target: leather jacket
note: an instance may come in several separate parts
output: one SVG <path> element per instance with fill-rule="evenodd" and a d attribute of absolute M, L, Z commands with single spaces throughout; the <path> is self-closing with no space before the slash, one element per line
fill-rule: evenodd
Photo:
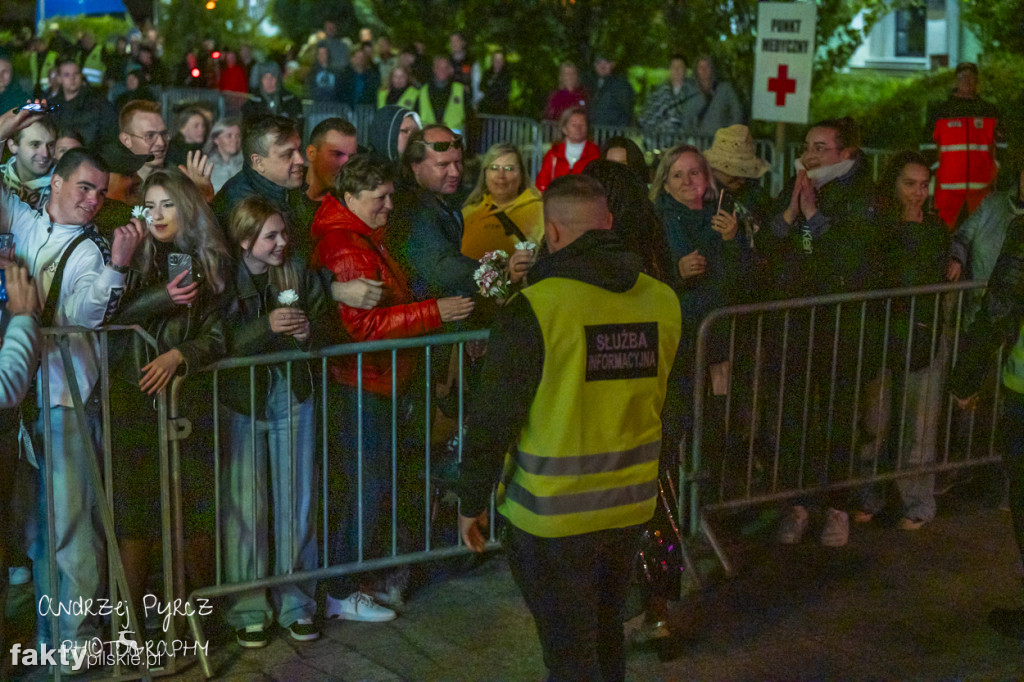
<path fill-rule="evenodd" d="M 185 359 L 179 369 L 179 374 L 193 374 L 224 356 L 226 352 L 225 338 L 222 314 L 222 295 L 215 294 L 208 284 L 201 283 L 197 291 L 197 297 L 191 306 L 179 305 L 172 301 L 166 289 L 168 278 L 165 264 L 158 259 L 156 266 L 150 271 L 147 282 L 142 282 L 140 272 L 130 271 L 125 294 L 117 312 L 109 322 L 116 325 L 139 325 L 155 338 L 158 347 L 156 351 L 137 334 L 129 331 L 117 332 L 109 339 L 112 377 L 137 386 L 141 376 L 141 368 L 160 355 L 176 347 Z M 198 257 L 192 256 L 197 279 L 203 280 Z"/>
<path fill-rule="evenodd" d="M 291 261 L 299 283 L 295 289 L 300 301 L 293 306 L 305 311 L 311 323 L 310 337 L 304 344 L 290 336 L 277 333 L 270 329 L 269 311 L 281 306 L 277 301 L 281 290 L 269 281 L 261 292 L 246 266 L 238 262 L 225 314 L 228 353 L 234 358 L 292 350 L 307 350 L 340 342 L 340 331 L 332 322 L 330 297 L 318 272 L 310 269 L 297 257 Z M 250 372 L 247 367 L 220 372 L 219 399 L 236 413 L 250 415 L 253 404 L 250 394 Z M 257 365 L 253 375 L 255 391 L 255 409 L 258 416 L 264 415 L 273 374 L 278 371 L 282 379 L 286 378 L 287 364 L 282 363 L 273 365 Z M 313 394 L 316 384 L 315 363 L 300 361 L 292 363 L 291 390 L 297 401 L 303 402 Z"/>

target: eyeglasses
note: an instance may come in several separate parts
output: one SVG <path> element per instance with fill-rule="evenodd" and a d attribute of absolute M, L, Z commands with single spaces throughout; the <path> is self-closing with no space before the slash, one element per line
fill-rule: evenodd
<path fill-rule="evenodd" d="M 418 140 L 419 143 L 439 153 L 443 153 L 450 149 L 463 150 L 463 140 L 461 136 L 456 135 L 453 140 L 447 141 L 428 142 L 424 140 Z"/>
<path fill-rule="evenodd" d="M 159 139 L 166 143 L 170 137 L 169 131 L 165 130 L 163 131 L 150 131 L 143 135 L 139 135 L 131 133 L 127 133 L 129 136 L 143 139 L 147 145 L 152 146 Z"/>
<path fill-rule="evenodd" d="M 833 151 L 841 149 L 840 147 L 828 147 L 823 143 L 816 143 L 812 145 L 805 144 L 801 146 L 802 153 L 813 152 L 819 154 L 828 151 Z"/>
<path fill-rule="evenodd" d="M 496 172 L 503 171 L 507 173 L 512 173 L 520 171 L 518 165 L 501 165 L 493 164 L 487 167 L 489 171 Z"/>

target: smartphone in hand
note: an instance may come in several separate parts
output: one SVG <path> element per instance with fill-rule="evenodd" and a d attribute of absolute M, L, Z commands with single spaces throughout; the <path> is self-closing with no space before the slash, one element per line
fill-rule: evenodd
<path fill-rule="evenodd" d="M 179 282 L 179 287 L 183 287 L 190 284 L 194 281 L 192 271 L 192 259 L 190 255 L 179 253 L 172 253 L 168 255 L 168 263 L 169 281 L 173 281 L 177 276 L 183 272 L 189 273 Z"/>

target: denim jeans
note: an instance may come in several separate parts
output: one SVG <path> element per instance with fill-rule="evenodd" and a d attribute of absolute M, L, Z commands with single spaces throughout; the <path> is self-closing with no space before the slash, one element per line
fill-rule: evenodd
<path fill-rule="evenodd" d="M 384 552 L 382 539 L 390 529 L 390 522 L 382 517 L 390 498 L 393 472 L 392 451 L 392 398 L 362 390 L 362 458 L 359 454 L 358 392 L 354 387 L 332 384 L 327 407 L 332 419 L 330 432 L 333 443 L 331 470 L 331 494 L 341 503 L 332 505 L 330 522 L 331 534 L 331 565 L 337 565 L 382 556 Z M 353 578 L 343 577 L 330 583 L 328 590 L 332 596 L 342 598 L 359 586 Z M 401 442 L 406 420 L 400 413 L 398 421 Z"/>
<path fill-rule="evenodd" d="M 37 519 L 30 549 L 33 571 L 37 609 L 45 596 L 42 607 L 46 611 L 47 601 L 55 613 L 59 605 L 63 610 L 57 620 L 59 632 L 50 632 L 50 619 L 37 613 L 37 634 L 39 641 L 51 646 L 68 640 L 81 644 L 98 634 L 98 623 L 91 617 L 66 612 L 78 598 L 93 599 L 100 597 L 106 585 L 106 554 L 98 510 L 98 491 L 93 487 L 85 441 L 90 438 L 100 453 L 100 417 L 97 403 L 89 401 L 86 407 L 87 433 L 82 433 L 73 408 L 49 407 L 51 421 L 53 474 L 52 489 L 54 499 L 57 591 L 51 591 L 46 492 L 48 482 L 45 475 L 44 415 L 40 413 L 36 429 L 36 454 L 40 461 Z"/>
<path fill-rule="evenodd" d="M 270 387 L 265 414 L 255 420 L 255 448 L 253 440 L 253 418 L 230 412 L 229 460 L 224 480 L 223 514 L 224 566 L 226 582 L 233 583 L 266 577 L 268 573 L 268 467 L 270 472 L 273 506 L 275 551 L 273 575 L 316 568 L 317 563 L 316 508 L 318 472 L 315 460 L 314 398 L 298 403 L 294 398 L 283 374 L 275 371 Z M 268 624 L 277 610 L 279 626 L 286 628 L 301 618 L 313 618 L 316 609 L 314 580 L 271 588 L 274 605 L 272 609 L 264 589 L 237 594 L 226 618 L 236 630 L 252 624 Z"/>
<path fill-rule="evenodd" d="M 896 433 L 896 448 L 902 440 L 902 453 L 899 462 L 899 470 L 904 471 L 932 465 L 935 461 L 940 417 L 945 396 L 945 378 L 949 347 L 944 337 L 939 340 L 935 357 L 928 366 L 902 374 L 894 392 L 892 373 L 888 368 L 880 377 L 866 383 L 863 394 L 862 431 L 865 437 L 859 448 L 862 475 L 868 476 L 872 474 L 888 440 L 891 417 L 902 418 L 901 430 Z M 931 522 L 937 513 L 934 492 L 934 474 L 928 473 L 896 479 L 895 483 L 902 501 L 901 515 L 906 518 Z M 860 491 L 858 504 L 865 512 L 878 513 L 884 505 L 884 496 L 880 486 L 872 484 Z"/>

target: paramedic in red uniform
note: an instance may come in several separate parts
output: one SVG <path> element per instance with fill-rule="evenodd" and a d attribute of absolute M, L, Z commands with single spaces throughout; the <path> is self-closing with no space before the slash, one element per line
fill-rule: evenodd
<path fill-rule="evenodd" d="M 960 221 L 976 209 L 982 200 L 990 191 L 998 170 L 995 159 L 998 114 L 995 106 L 978 97 L 978 68 L 974 63 L 964 62 L 956 67 L 956 85 L 950 97 L 933 108 L 928 118 L 928 130 L 937 147 L 938 161 L 934 199 L 937 212 L 951 230 L 955 229 Z"/>

